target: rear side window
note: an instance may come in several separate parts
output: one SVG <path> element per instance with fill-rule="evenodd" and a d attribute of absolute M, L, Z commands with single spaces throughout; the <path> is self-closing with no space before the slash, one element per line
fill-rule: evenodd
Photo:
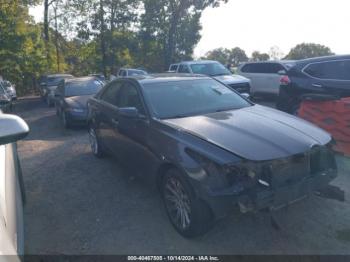
<path fill-rule="evenodd" d="M 181 73 L 190 73 L 190 71 L 187 65 L 182 64 L 182 65 L 179 66 L 178 72 Z"/>
<path fill-rule="evenodd" d="M 177 71 L 178 65 L 171 65 L 170 67 L 170 71 Z"/>
<path fill-rule="evenodd" d="M 303 71 L 307 74 L 313 77 L 321 79 L 338 80 L 350 80 L 350 60 L 341 60 L 337 61 L 331 61 L 316 63 L 311 64 L 307 65 Z"/>
<path fill-rule="evenodd" d="M 100 98 L 102 100 L 106 102 L 115 106 L 118 106 L 118 93 L 120 88 L 122 84 L 119 82 L 116 82 L 109 84 L 103 92 Z"/>
<path fill-rule="evenodd" d="M 245 73 L 256 73 L 273 74 L 277 74 L 279 71 L 284 70 L 285 70 L 283 66 L 281 64 L 275 63 L 254 63 L 250 64 L 247 64 L 242 67 L 241 71 Z"/>

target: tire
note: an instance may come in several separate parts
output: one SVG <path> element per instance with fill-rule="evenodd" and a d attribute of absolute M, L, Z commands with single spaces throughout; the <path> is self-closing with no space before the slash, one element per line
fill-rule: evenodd
<path fill-rule="evenodd" d="M 89 138 L 91 150 L 95 157 L 96 156 L 97 158 L 101 158 L 105 156 L 106 154 L 104 150 L 100 143 L 97 135 L 96 132 L 93 127 L 89 127 Z"/>
<path fill-rule="evenodd" d="M 213 218 L 212 212 L 205 202 L 195 197 L 194 191 L 191 186 L 176 169 L 171 169 L 167 171 L 162 180 L 161 187 L 161 192 L 166 211 L 170 221 L 178 233 L 187 238 L 193 238 L 204 234 L 209 231 L 212 226 Z"/>
<path fill-rule="evenodd" d="M 70 127 L 70 123 L 68 119 L 67 120 L 65 112 L 62 112 L 61 115 L 61 119 L 63 127 L 66 129 Z"/>

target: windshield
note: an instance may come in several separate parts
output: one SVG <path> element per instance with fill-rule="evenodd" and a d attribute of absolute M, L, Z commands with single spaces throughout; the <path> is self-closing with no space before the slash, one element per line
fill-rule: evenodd
<path fill-rule="evenodd" d="M 212 76 L 227 75 L 231 75 L 230 71 L 221 64 L 219 63 L 208 63 L 206 64 L 203 63 L 199 64 L 194 64 L 190 65 L 193 73 L 196 74 L 202 74 Z"/>
<path fill-rule="evenodd" d="M 101 82 L 97 80 L 91 80 L 87 81 L 71 82 L 66 84 L 65 93 L 65 97 L 80 96 L 89 95 L 93 95 L 97 93 L 102 87 L 103 86 L 102 82 Z"/>
<path fill-rule="evenodd" d="M 148 83 L 143 85 L 143 92 L 151 110 L 155 116 L 162 119 L 171 118 L 184 117 L 193 115 L 197 115 L 240 108 L 252 105 L 236 93 L 222 84 L 212 79 L 200 79 L 198 80 L 193 80 L 177 81 L 161 83 Z"/>
<path fill-rule="evenodd" d="M 136 70 L 130 69 L 128 70 L 128 74 L 129 76 L 142 75 L 146 75 L 147 73 L 145 71 L 141 70 Z"/>
<path fill-rule="evenodd" d="M 58 85 L 61 80 L 66 79 L 72 78 L 74 76 L 67 75 L 66 76 L 62 76 L 50 77 L 47 78 L 47 84 L 50 85 Z"/>

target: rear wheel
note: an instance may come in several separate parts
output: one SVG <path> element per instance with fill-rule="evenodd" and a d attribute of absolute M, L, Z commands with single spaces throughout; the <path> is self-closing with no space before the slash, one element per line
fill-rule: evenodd
<path fill-rule="evenodd" d="M 201 200 L 195 197 L 194 193 L 191 186 L 181 175 L 176 169 L 170 169 L 164 176 L 161 187 L 161 191 L 167 214 L 172 224 L 181 235 L 188 238 L 199 236 L 207 232 L 212 226 L 213 217 L 210 208 Z"/>

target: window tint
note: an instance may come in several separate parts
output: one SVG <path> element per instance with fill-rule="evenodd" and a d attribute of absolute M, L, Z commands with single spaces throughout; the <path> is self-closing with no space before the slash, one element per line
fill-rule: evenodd
<path fill-rule="evenodd" d="M 241 71 L 247 73 L 256 73 L 273 74 L 277 74 L 279 71 L 284 70 L 285 70 L 283 66 L 281 64 L 275 63 L 254 63 L 250 64 L 247 64 L 242 67 Z"/>
<path fill-rule="evenodd" d="M 201 79 L 197 80 L 188 80 L 153 83 L 145 83 L 142 88 L 149 107 L 157 118 L 170 118 L 183 117 L 193 115 L 205 114 L 214 112 L 230 110 L 250 106 L 250 103 L 245 100 L 240 96 L 229 88 L 222 84 L 212 79 Z"/>
<path fill-rule="evenodd" d="M 92 95 L 96 94 L 102 87 L 102 83 L 98 80 L 90 80 L 86 81 L 75 81 L 67 83 L 65 87 L 65 96 L 68 97 L 75 96 Z"/>
<path fill-rule="evenodd" d="M 126 76 L 126 71 L 124 70 L 120 70 L 119 72 L 119 76 Z"/>
<path fill-rule="evenodd" d="M 170 67 L 170 71 L 177 71 L 178 65 L 171 65 Z"/>
<path fill-rule="evenodd" d="M 100 98 L 102 100 L 115 106 L 117 106 L 117 100 L 118 92 L 121 86 L 121 83 L 119 82 L 116 82 L 109 84 L 103 92 Z"/>
<path fill-rule="evenodd" d="M 198 74 L 202 74 L 212 76 L 227 75 L 231 75 L 230 71 L 220 63 L 210 63 L 206 64 L 200 63 L 202 64 L 192 64 L 191 67 L 193 73 Z"/>
<path fill-rule="evenodd" d="M 324 79 L 345 80 L 350 80 L 350 60 L 343 60 L 339 61 L 333 61 L 310 64 L 305 68 L 304 72 L 314 77 Z"/>
<path fill-rule="evenodd" d="M 120 88 L 117 97 L 117 105 L 119 108 L 126 107 L 133 107 L 137 108 L 140 113 L 143 114 L 145 112 L 139 95 L 135 86 L 129 83 L 124 83 Z"/>
<path fill-rule="evenodd" d="M 179 67 L 178 72 L 181 73 L 190 73 L 190 71 L 187 65 L 181 64 Z"/>

